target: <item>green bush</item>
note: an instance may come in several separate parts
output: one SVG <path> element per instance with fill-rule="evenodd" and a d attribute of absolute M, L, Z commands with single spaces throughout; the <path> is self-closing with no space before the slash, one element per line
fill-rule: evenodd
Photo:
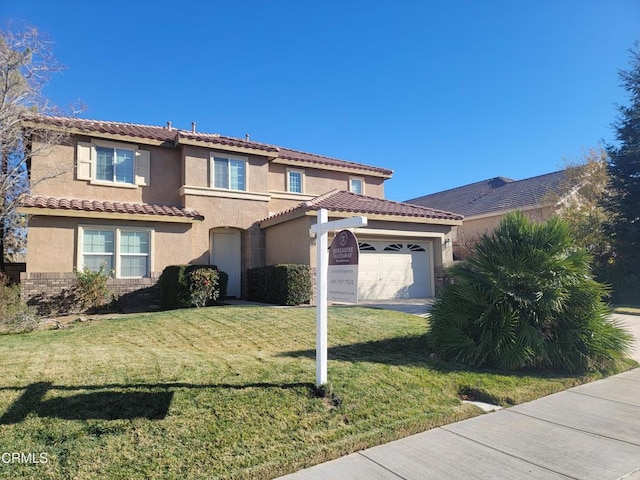
<path fill-rule="evenodd" d="M 34 330 L 39 324 L 39 319 L 35 307 L 28 306 L 21 302 L 19 285 L 11 285 L 5 275 L 0 272 L 0 333 L 21 333 Z"/>
<path fill-rule="evenodd" d="M 290 264 L 280 264 L 254 268 L 247 271 L 248 299 L 252 301 L 281 305 L 298 305 L 310 302 L 312 291 L 310 269 L 308 265 Z"/>
<path fill-rule="evenodd" d="M 466 262 L 451 269 L 453 284 L 446 286 L 431 311 L 429 338 L 434 349 L 447 359 L 476 366 L 488 365 L 509 369 L 532 367 L 552 367 L 574 372 L 605 368 L 626 353 L 632 337 L 607 317 L 611 312 L 602 300 L 608 289 L 593 279 L 590 272 L 590 256 L 582 249 L 575 247 L 567 224 L 555 217 L 542 224 L 535 223 L 519 212 L 505 217 L 492 236 L 484 235 Z"/>
<path fill-rule="evenodd" d="M 86 267 L 81 271 L 75 271 L 76 280 L 74 294 L 82 309 L 89 308 L 97 308 L 109 303 L 109 291 L 107 285 L 109 275 L 105 273 L 103 265 L 98 271 L 92 271 Z"/>
<path fill-rule="evenodd" d="M 165 268 L 159 279 L 159 285 L 161 297 L 161 308 L 165 310 L 179 308 L 200 307 L 208 305 L 225 296 L 228 276 L 225 272 L 219 272 L 215 266 L 199 265 L 173 265 Z"/>

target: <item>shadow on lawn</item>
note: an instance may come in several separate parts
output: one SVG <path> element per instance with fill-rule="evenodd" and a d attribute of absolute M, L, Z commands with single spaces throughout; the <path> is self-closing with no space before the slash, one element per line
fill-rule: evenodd
<path fill-rule="evenodd" d="M 118 384 L 75 386 L 56 386 L 49 382 L 32 383 L 25 387 L 2 387 L 0 390 L 24 390 L 22 394 L 0 418 L 0 425 L 16 424 L 24 420 L 28 414 L 33 413 L 41 417 L 59 418 L 69 420 L 112 420 L 142 418 L 153 420 L 161 420 L 167 416 L 174 393 L 171 389 L 226 389 L 269 388 L 292 389 L 297 388 L 308 389 L 311 395 L 315 390 L 315 385 L 311 383 L 281 383 L 218 384 L 204 385 L 181 383 L 139 384 L 125 385 Z M 97 390 L 69 396 L 63 396 L 42 400 L 49 391 L 83 391 L 87 390 Z M 138 391 L 140 390 L 162 390 L 160 391 Z"/>
<path fill-rule="evenodd" d="M 380 363 L 392 365 L 413 365 L 424 364 L 429 361 L 432 351 L 428 346 L 426 335 L 398 337 L 381 340 L 328 347 L 328 360 L 333 360 L 353 362 L 365 362 Z M 282 353 L 278 356 L 299 358 L 303 357 L 314 358 L 316 354 L 315 350 L 296 350 Z"/>
<path fill-rule="evenodd" d="M 524 369 L 520 370 L 505 370 L 489 367 L 474 367 L 469 365 L 443 360 L 428 345 L 427 334 L 392 338 L 374 341 L 335 346 L 328 348 L 328 359 L 337 361 L 377 363 L 396 366 L 422 366 L 434 371 L 445 373 L 452 372 L 470 372 L 498 374 L 504 376 L 532 376 L 538 378 L 567 378 L 572 377 L 571 373 L 552 370 Z M 277 355 L 281 357 L 306 358 L 315 358 L 316 352 L 310 349 L 285 352 Z"/>

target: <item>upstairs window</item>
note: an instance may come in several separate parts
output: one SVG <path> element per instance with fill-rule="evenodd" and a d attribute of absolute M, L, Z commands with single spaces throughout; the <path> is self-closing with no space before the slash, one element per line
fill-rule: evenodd
<path fill-rule="evenodd" d="M 134 184 L 134 165 L 135 151 L 117 148 L 109 148 L 96 146 L 96 180 L 120 183 Z"/>
<path fill-rule="evenodd" d="M 304 190 L 303 185 L 303 181 L 304 175 L 303 171 L 299 170 L 287 169 L 287 191 L 294 193 L 303 193 Z"/>
<path fill-rule="evenodd" d="M 130 188 L 137 186 L 148 186 L 150 179 L 150 151 L 142 150 L 135 145 L 99 140 L 94 140 L 90 142 L 84 142 L 80 141 L 77 143 L 76 180 L 87 180 L 93 183 Z"/>
<path fill-rule="evenodd" d="M 350 177 L 349 182 L 349 191 L 356 194 L 364 194 L 364 179 L 356 177 Z"/>
<path fill-rule="evenodd" d="M 229 158 L 213 156 L 213 186 L 216 188 L 245 191 L 246 189 L 246 161 L 238 158 Z"/>

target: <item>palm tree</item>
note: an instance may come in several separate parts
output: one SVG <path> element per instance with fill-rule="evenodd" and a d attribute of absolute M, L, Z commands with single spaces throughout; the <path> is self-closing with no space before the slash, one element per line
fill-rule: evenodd
<path fill-rule="evenodd" d="M 622 356 L 630 346 L 631 336 L 608 318 L 610 311 L 602 300 L 608 289 L 593 279 L 590 270 L 590 258 L 584 249 L 576 247 L 567 224 L 556 216 L 541 224 L 531 221 L 524 214 L 517 212 L 506 216 L 491 236 L 485 234 L 465 263 L 451 268 L 452 282 L 437 300 L 431 314 L 429 338 L 433 348 L 448 359 L 477 366 L 488 365 L 509 369 L 529 367 L 553 367 L 575 372 L 604 367 Z"/>

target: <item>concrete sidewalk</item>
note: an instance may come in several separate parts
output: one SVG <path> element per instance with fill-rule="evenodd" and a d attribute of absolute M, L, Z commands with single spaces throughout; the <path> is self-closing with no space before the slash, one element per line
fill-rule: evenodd
<path fill-rule="evenodd" d="M 355 479 L 369 480 L 426 479 L 547 479 L 640 480 L 640 368 L 628 372 L 574 388 L 527 403 L 431 430 L 346 456 L 281 478 L 286 480 Z M 617 318 L 640 339 L 640 318 L 624 315 Z M 632 357 L 640 361 L 640 340 L 632 351 Z"/>
<path fill-rule="evenodd" d="M 640 368 L 625 373 L 578 387 L 510 408 L 431 430 L 322 464 L 281 478 L 289 480 L 342 479 L 382 480 L 401 479 L 591 479 L 640 479 Z"/>

